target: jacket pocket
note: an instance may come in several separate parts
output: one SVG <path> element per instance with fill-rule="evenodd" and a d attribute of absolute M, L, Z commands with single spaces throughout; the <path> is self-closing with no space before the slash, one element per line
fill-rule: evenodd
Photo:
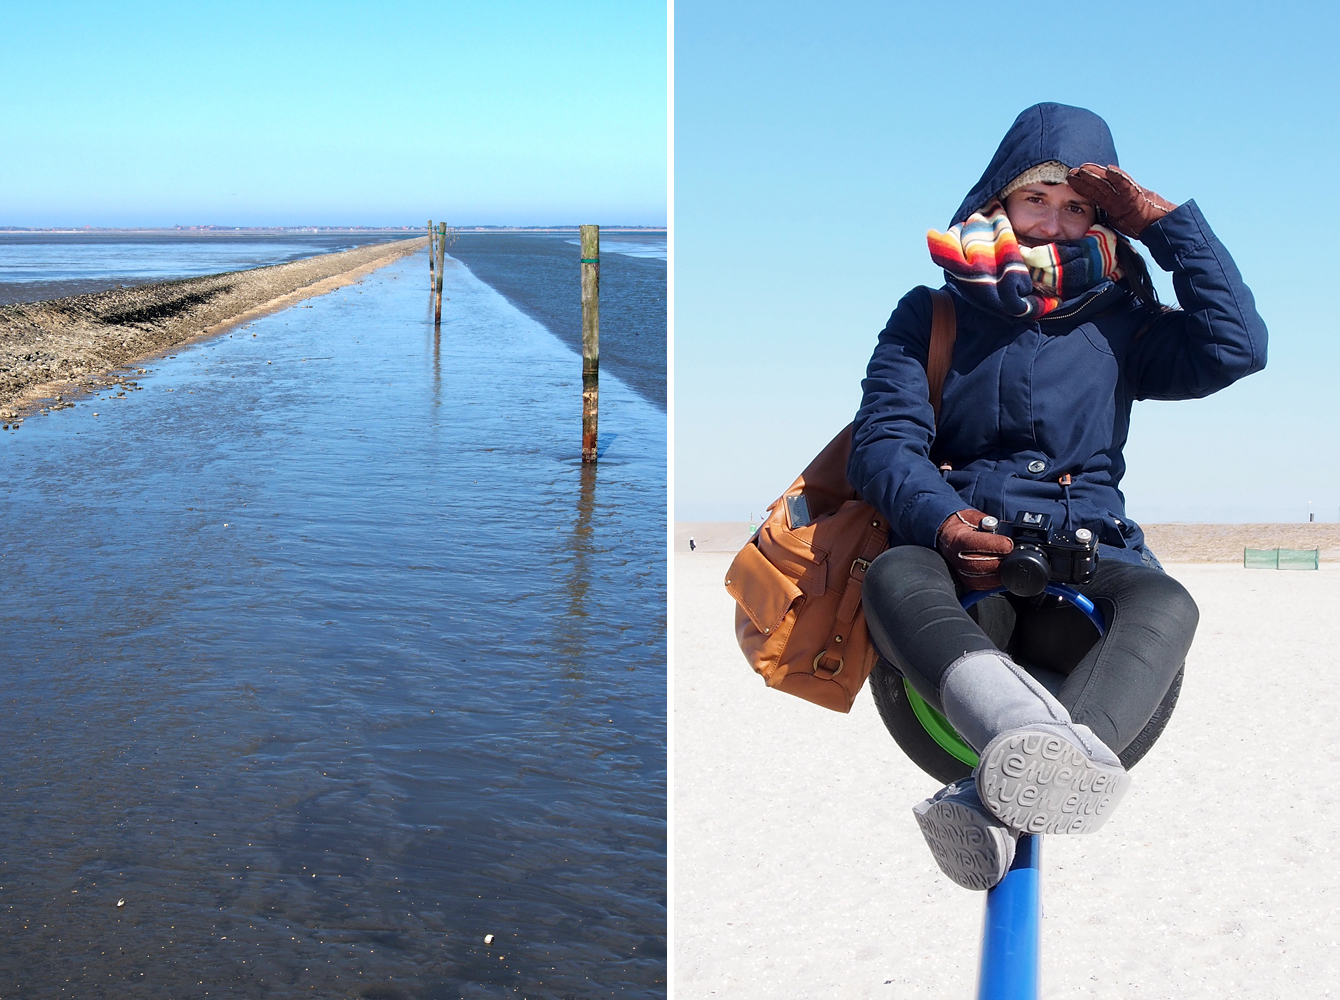
<path fill-rule="evenodd" d="M 1135 529 L 1123 518 L 1110 511 L 1105 511 L 1103 528 L 1099 540 L 1105 544 L 1120 548 L 1132 548 L 1129 540 L 1133 537 Z"/>

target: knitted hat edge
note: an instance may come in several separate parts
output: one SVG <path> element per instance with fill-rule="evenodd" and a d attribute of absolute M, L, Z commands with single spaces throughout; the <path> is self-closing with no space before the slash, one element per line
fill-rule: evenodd
<path fill-rule="evenodd" d="M 1053 160 L 1041 163 L 1021 173 L 1003 187 L 998 196 L 1002 201 L 1015 191 L 1027 185 L 1036 183 L 1057 184 L 1067 182 L 1069 169 L 1064 163 Z"/>

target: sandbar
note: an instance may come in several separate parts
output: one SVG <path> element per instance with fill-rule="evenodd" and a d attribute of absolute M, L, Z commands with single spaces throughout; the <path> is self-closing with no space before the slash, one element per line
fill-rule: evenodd
<path fill-rule="evenodd" d="M 72 397 L 90 389 L 107 373 L 202 338 L 213 336 L 250 320 L 353 283 L 361 277 L 425 246 L 427 237 L 381 243 L 270 266 L 0 307 L 0 406 L 6 419 L 34 411 L 42 401 Z"/>

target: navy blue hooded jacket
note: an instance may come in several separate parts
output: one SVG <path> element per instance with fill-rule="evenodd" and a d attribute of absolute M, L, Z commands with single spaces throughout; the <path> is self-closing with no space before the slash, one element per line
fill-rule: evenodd
<path fill-rule="evenodd" d="M 929 401 L 926 371 L 932 309 L 929 289 L 916 288 L 902 298 L 881 334 L 863 381 L 863 401 L 855 419 L 848 477 L 863 498 L 885 514 L 893 528 L 893 542 L 934 547 L 938 528 L 954 512 L 972 507 L 1010 522 L 1019 510 L 1048 512 L 1059 525 L 1067 514 L 1058 477 L 1071 475 L 1071 526 L 1095 530 L 1103 557 L 1142 562 L 1144 533 L 1126 518 L 1121 485 L 1132 401 L 1139 399 L 1182 399 L 1204 397 L 1265 366 L 1267 331 L 1235 264 L 1191 200 L 1147 228 L 1139 238 L 1159 266 L 1172 273 L 1180 309 L 1161 313 L 1137 302 L 1123 281 L 1086 300 L 1079 311 L 1030 321 L 982 310 L 948 284 L 956 306 L 957 334 L 952 364 L 945 381 L 938 427 Z M 1107 125 L 1090 111 L 1056 104 L 1040 104 L 1019 115 L 984 174 L 952 219 L 955 224 L 984 206 L 1021 172 L 1052 159 L 1074 168 L 1086 162 L 1115 166 L 1118 162 Z"/>

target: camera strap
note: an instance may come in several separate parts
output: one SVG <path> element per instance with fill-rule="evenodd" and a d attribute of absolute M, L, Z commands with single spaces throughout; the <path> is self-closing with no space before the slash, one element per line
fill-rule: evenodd
<path fill-rule="evenodd" d="M 1070 487 L 1073 481 L 1071 474 L 1065 474 L 1058 478 L 1058 484 L 1062 487 L 1066 513 L 1064 526 L 1066 531 L 1073 530 L 1072 525 L 1071 504 Z"/>

